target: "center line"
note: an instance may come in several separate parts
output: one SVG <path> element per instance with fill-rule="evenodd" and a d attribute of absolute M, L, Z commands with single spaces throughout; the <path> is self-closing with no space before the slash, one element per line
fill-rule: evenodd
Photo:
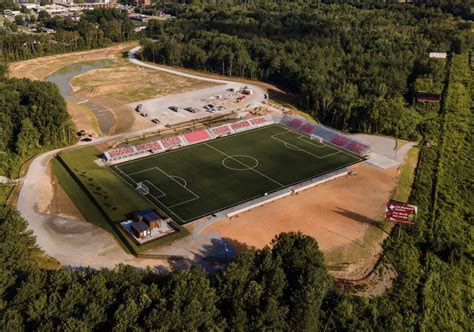
<path fill-rule="evenodd" d="M 210 144 L 205 143 L 204 145 L 205 145 L 222 154 L 234 160 L 242 165 L 246 167 L 250 167 L 249 166 L 235 158 L 216 148 L 209 145 Z M 275 180 L 260 172 L 254 168 L 251 168 L 251 170 L 257 173 L 275 183 L 282 187 L 284 187 L 286 186 L 282 184 Z"/>

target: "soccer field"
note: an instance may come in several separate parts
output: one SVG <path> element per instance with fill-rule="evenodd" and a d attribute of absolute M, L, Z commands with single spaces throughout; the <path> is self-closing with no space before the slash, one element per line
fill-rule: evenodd
<path fill-rule="evenodd" d="M 112 169 L 135 188 L 138 183 L 142 182 L 149 188 L 149 192 L 145 197 L 153 204 L 167 213 L 179 223 L 185 223 L 227 208 L 332 171 L 360 162 L 364 158 L 333 145 L 313 140 L 307 136 L 279 125 L 273 125 L 189 146 L 112 166 Z"/>

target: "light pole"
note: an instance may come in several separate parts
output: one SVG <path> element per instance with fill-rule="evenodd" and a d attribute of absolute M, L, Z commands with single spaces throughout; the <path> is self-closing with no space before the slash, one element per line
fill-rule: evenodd
<path fill-rule="evenodd" d="M 228 251 L 229 251 L 226 243 L 224 239 L 225 254 L 225 265 L 227 265 L 228 259 Z"/>

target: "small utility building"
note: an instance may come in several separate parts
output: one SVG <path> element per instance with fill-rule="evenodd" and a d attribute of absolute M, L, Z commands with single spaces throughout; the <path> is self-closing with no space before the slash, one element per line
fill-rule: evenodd
<path fill-rule="evenodd" d="M 135 236 L 138 238 L 142 239 L 150 235 L 151 235 L 151 231 L 148 225 L 145 223 L 141 221 L 137 222 L 135 222 L 131 224 L 131 230 L 134 236 Z"/>
<path fill-rule="evenodd" d="M 142 222 L 146 224 L 150 229 L 151 230 L 155 228 L 159 228 L 161 226 L 162 218 L 156 213 L 148 209 L 145 210 L 137 211 L 133 213 L 134 220 L 137 222 Z"/>

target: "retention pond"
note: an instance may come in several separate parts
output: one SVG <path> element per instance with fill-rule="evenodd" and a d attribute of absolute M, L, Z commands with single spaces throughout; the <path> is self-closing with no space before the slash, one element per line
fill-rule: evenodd
<path fill-rule="evenodd" d="M 115 119 L 113 113 L 101 105 L 93 103 L 89 100 L 78 97 L 74 95 L 69 81 L 74 77 L 92 70 L 110 66 L 112 64 L 112 60 L 106 59 L 76 63 L 65 66 L 47 77 L 46 80 L 55 83 L 59 88 L 61 93 L 66 100 L 79 104 L 81 104 L 92 110 L 98 121 L 100 130 L 107 135 L 115 123 Z"/>

